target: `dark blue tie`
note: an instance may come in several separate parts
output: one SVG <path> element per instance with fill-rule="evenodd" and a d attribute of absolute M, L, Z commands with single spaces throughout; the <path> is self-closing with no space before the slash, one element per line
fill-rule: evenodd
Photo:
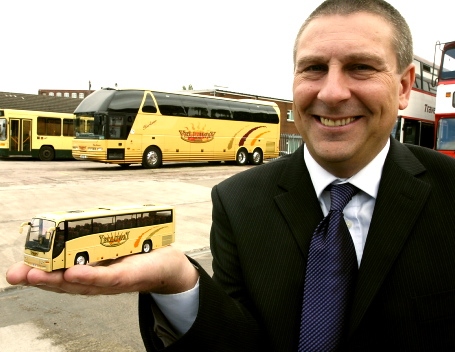
<path fill-rule="evenodd" d="M 306 271 L 299 343 L 299 352 L 318 352 L 337 351 L 343 348 L 345 342 L 348 313 L 351 301 L 358 268 L 355 250 L 350 234 L 343 217 L 343 209 L 358 190 L 355 186 L 347 183 L 330 187 L 331 206 L 329 212 L 316 228 L 311 241 Z"/>

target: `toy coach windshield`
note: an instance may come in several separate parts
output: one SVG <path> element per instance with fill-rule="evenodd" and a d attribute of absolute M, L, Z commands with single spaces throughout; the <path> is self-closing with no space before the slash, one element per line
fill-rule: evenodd
<path fill-rule="evenodd" d="M 52 242 L 53 230 L 51 233 L 50 229 L 55 229 L 56 223 L 53 221 L 37 218 L 33 218 L 30 224 L 26 240 L 25 248 L 37 251 L 46 252 L 50 250 Z"/>

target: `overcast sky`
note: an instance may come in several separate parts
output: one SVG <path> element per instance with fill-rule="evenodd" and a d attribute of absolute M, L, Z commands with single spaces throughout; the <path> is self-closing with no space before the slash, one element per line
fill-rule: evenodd
<path fill-rule="evenodd" d="M 292 50 L 295 36 L 302 22 L 321 1 L 317 0 L 233 0 L 227 1 L 205 0 L 132 0 L 124 1 L 100 0 L 74 0 L 70 1 L 52 0 L 18 0 L 0 2 L 1 26 L 0 91 L 37 94 L 39 89 L 88 89 L 90 80 L 94 90 L 102 87 L 143 88 L 175 91 L 191 84 L 194 89 L 210 89 L 217 85 L 221 89 L 270 97 L 291 99 L 292 73 Z M 407 19 L 414 37 L 414 53 L 433 63 L 435 41 L 445 42 L 455 40 L 451 0 L 434 0 L 430 2 L 403 0 L 390 1 Z"/>

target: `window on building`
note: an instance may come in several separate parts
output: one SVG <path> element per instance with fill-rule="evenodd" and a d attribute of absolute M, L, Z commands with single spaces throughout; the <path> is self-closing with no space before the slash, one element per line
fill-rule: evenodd
<path fill-rule="evenodd" d="M 294 121 L 293 110 L 288 110 L 287 113 L 287 121 Z"/>
<path fill-rule="evenodd" d="M 70 96 L 68 92 L 65 92 L 64 95 L 64 97 L 69 97 Z"/>
<path fill-rule="evenodd" d="M 62 95 L 62 93 L 61 92 L 57 92 L 56 95 L 57 97 L 61 97 Z"/>
<path fill-rule="evenodd" d="M 79 98 L 82 99 L 84 98 L 84 93 L 79 93 Z"/>
<path fill-rule="evenodd" d="M 75 92 L 74 91 L 71 95 L 72 98 L 77 98 L 77 93 Z"/>
<path fill-rule="evenodd" d="M 49 96 L 54 96 L 54 92 L 49 92 L 49 94 L 48 92 Z"/>

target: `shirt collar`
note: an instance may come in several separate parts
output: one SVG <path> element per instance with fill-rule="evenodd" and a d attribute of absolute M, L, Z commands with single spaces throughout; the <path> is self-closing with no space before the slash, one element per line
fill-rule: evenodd
<path fill-rule="evenodd" d="M 349 182 L 370 196 L 376 199 L 377 195 L 383 167 L 386 157 L 390 147 L 390 140 L 388 140 L 385 146 L 375 158 L 367 165 L 356 174 L 348 179 L 340 179 L 331 174 L 319 165 L 310 154 L 305 143 L 304 148 L 304 159 L 306 164 L 315 190 L 318 198 L 319 199 L 327 186 L 332 183 L 336 183 Z"/>

